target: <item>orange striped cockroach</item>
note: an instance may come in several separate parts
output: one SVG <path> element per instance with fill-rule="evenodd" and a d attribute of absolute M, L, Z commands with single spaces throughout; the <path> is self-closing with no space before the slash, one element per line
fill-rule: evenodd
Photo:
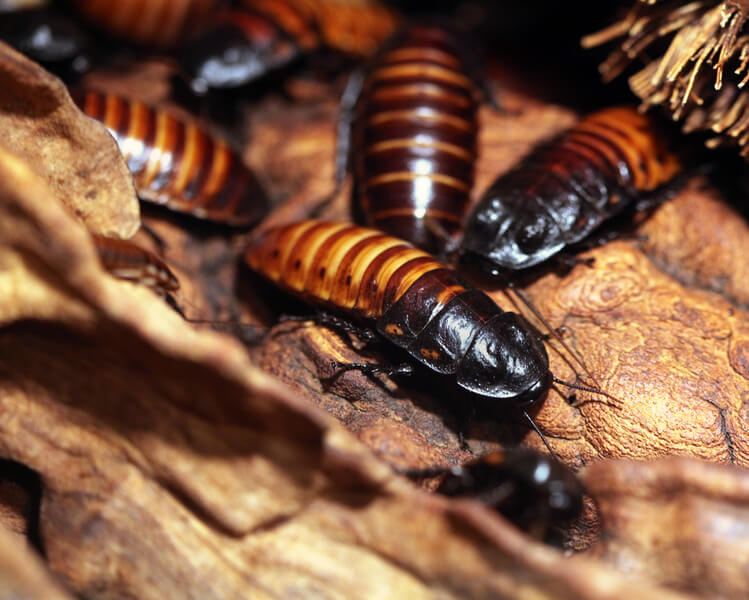
<path fill-rule="evenodd" d="M 377 55 L 365 73 L 353 76 L 342 100 L 337 163 L 337 180 L 343 179 L 348 161 L 354 174 L 356 204 L 364 222 L 432 252 L 441 252 L 454 234 L 460 229 L 469 200 L 473 179 L 478 128 L 477 111 L 482 92 L 477 82 L 475 62 L 458 35 L 443 27 L 431 24 L 415 24 L 406 27 L 394 36 Z"/>
<path fill-rule="evenodd" d="M 504 311 L 482 291 L 464 286 L 452 269 L 411 244 L 378 231 L 349 224 L 308 220 L 271 229 L 251 243 L 244 258 L 252 269 L 284 289 L 319 307 L 372 327 L 379 336 L 405 350 L 414 358 L 436 372 L 453 376 L 460 386 L 476 394 L 522 406 L 538 399 L 556 382 L 569 386 L 552 375 L 542 335 L 519 314 Z M 377 365 L 350 364 L 337 366 L 372 372 L 387 370 Z"/>
<path fill-rule="evenodd" d="M 634 107 L 617 107 L 602 110 L 584 117 L 572 128 L 557 138 L 537 148 L 514 169 L 496 180 L 483 196 L 468 218 L 460 247 L 462 257 L 488 271 L 500 272 L 527 268 L 543 262 L 564 248 L 581 241 L 602 224 L 629 207 L 643 209 L 654 205 L 664 197 L 663 186 L 674 179 L 684 167 L 668 133 L 652 116 L 639 113 Z"/>
<path fill-rule="evenodd" d="M 398 22 L 398 17 L 394 11 L 377 0 L 241 0 L 244 6 L 269 15 L 289 33 L 303 49 L 310 49 L 317 45 L 350 55 L 364 57 L 373 53 L 394 31 Z"/>
<path fill-rule="evenodd" d="M 74 98 L 85 114 L 103 123 L 115 138 L 133 175 L 138 195 L 144 200 L 164 205 L 172 210 L 204 219 L 239 227 L 248 226 L 259 220 L 268 210 L 268 198 L 254 175 L 222 139 L 210 134 L 197 123 L 179 119 L 166 110 L 150 107 L 138 101 L 125 99 L 114 95 L 88 91 L 73 94 Z"/>
<path fill-rule="evenodd" d="M 166 297 L 180 288 L 179 281 L 169 268 L 166 263 L 152 253 L 127 240 L 111 238 L 98 235 L 91 235 L 99 257 L 100 261 L 105 270 L 115 277 L 138 283 L 150 288 L 159 295 Z"/>
<path fill-rule="evenodd" d="M 224 4 L 224 0 L 70 0 L 75 10 L 95 27 L 127 41 L 162 48 L 168 48 L 196 34 L 211 20 L 214 12 Z"/>

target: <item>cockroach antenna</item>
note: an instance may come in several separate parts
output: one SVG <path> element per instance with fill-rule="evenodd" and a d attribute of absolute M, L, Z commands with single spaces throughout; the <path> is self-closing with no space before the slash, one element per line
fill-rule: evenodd
<path fill-rule="evenodd" d="M 533 419 L 526 410 L 522 410 L 524 415 L 531 425 L 532 427 L 540 437 L 544 444 L 547 448 L 552 456 L 557 460 L 559 460 L 558 456 L 551 447 L 547 440 L 545 435 L 542 433 Z"/>
<path fill-rule="evenodd" d="M 613 408 L 621 408 L 622 402 L 617 398 L 601 390 L 577 384 L 570 384 L 552 375 L 552 381 L 557 384 L 576 390 L 589 392 L 595 394 L 604 396 L 614 401 Z"/>

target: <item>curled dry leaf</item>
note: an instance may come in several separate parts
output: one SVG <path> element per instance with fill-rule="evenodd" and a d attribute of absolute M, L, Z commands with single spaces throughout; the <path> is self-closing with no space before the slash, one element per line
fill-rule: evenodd
<path fill-rule="evenodd" d="M 624 461 L 601 461 L 586 468 L 582 474 L 585 484 L 598 501 L 602 525 L 600 542 L 590 553 L 616 568 L 634 575 L 646 576 L 663 585 L 710 598 L 746 598 L 749 590 L 746 574 L 749 567 L 749 471 L 680 458 L 669 458 L 647 463 Z"/>
<path fill-rule="evenodd" d="M 65 600 L 71 598 L 49 574 L 38 556 L 34 555 L 34 551 L 24 546 L 24 542 L 15 539 L 0 527 L 0 600 Z"/>
<path fill-rule="evenodd" d="M 112 236 L 129 237 L 139 228 L 139 208 L 130 174 L 114 141 L 104 127 L 88 118 L 78 110 L 61 81 L 5 44 L 0 41 L 0 129 L 3 145 L 30 165 L 44 179 L 56 198 L 62 202 L 94 232 Z"/>
<path fill-rule="evenodd" d="M 194 330 L 148 290 L 112 279 L 101 270 L 90 239 L 37 175 L 9 152 L 3 152 L 0 162 L 0 287 L 6 291 L 0 314 L 0 457 L 24 464 L 39 473 L 43 487 L 39 534 L 50 566 L 76 594 L 88 597 L 278 598 L 283 597 L 368 598 L 378 595 L 406 598 L 489 598 L 678 598 L 682 597 L 619 577 L 590 561 L 569 562 L 558 552 L 529 541 L 484 507 L 472 501 L 451 502 L 424 494 L 398 478 L 330 418 L 250 364 L 242 348 L 232 338 Z"/>

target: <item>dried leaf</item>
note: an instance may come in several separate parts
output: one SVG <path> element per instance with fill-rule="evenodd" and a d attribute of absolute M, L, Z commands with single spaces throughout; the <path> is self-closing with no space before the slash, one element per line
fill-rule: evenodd
<path fill-rule="evenodd" d="M 633 575 L 648 577 L 662 585 L 709 598 L 746 598 L 749 591 L 746 575 L 749 555 L 749 475 L 748 471 L 681 458 L 670 458 L 648 463 L 621 461 L 601 461 L 586 468 L 582 476 L 588 488 L 597 498 L 602 522 L 601 540 L 591 553 L 619 570 L 624 570 Z"/>
<path fill-rule="evenodd" d="M 30 165 L 44 179 L 56 198 L 62 202 L 94 232 L 112 236 L 129 237 L 139 228 L 139 208 L 130 173 L 123 161 L 114 141 L 104 127 L 83 115 L 76 107 L 62 82 L 0 41 L 0 129 L 3 145 Z"/>
<path fill-rule="evenodd" d="M 36 555 L 0 527 L 0 600 L 64 600 L 72 598 L 52 578 Z"/>

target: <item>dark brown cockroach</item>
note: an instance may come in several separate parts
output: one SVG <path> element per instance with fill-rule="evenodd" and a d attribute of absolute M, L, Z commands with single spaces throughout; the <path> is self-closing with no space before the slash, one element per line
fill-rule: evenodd
<path fill-rule="evenodd" d="M 412 479 L 440 476 L 444 477 L 435 491 L 453 497 L 471 497 L 483 501 L 521 528 L 535 530 L 542 534 L 552 525 L 558 525 L 580 516 L 583 506 L 584 488 L 570 468 L 549 456 L 528 448 L 517 447 L 492 452 L 460 466 L 449 468 L 433 468 L 408 470 L 404 473 Z"/>
<path fill-rule="evenodd" d="M 414 358 L 436 372 L 454 376 L 458 385 L 478 395 L 522 405 L 538 400 L 554 382 L 562 383 L 551 374 L 542 335 L 520 315 L 502 310 L 482 291 L 465 287 L 452 269 L 411 244 L 378 231 L 349 224 L 309 220 L 269 230 L 248 247 L 244 258 L 251 268 L 284 289 L 321 308 L 330 310 L 371 327 L 384 339 L 404 349 Z M 338 366 L 372 372 L 385 370 L 375 365 L 346 364 Z"/>
<path fill-rule="evenodd" d="M 254 81 L 268 73 L 286 66 L 302 56 L 324 47 L 348 54 L 367 55 L 393 31 L 396 19 L 393 12 L 374 1 L 352 3 L 347 0 L 243 0 L 229 10 L 221 11 L 213 23 L 198 39 L 183 46 L 176 55 L 195 93 L 203 94 L 210 90 L 234 88 Z"/>
<path fill-rule="evenodd" d="M 168 48 L 198 32 L 210 20 L 217 8 L 224 4 L 224 0 L 70 0 L 76 11 L 94 26 L 127 41 L 162 48 Z"/>
<path fill-rule="evenodd" d="M 74 98 L 85 114 L 103 123 L 114 137 L 134 177 L 137 192 L 142 199 L 166 206 L 172 210 L 204 219 L 239 227 L 248 226 L 259 220 L 267 211 L 268 199 L 256 178 L 224 141 L 210 134 L 195 122 L 180 120 L 166 110 L 153 108 L 138 101 L 124 99 L 114 95 L 95 92 L 73 93 Z"/>
<path fill-rule="evenodd" d="M 634 107 L 617 107 L 603 110 L 584 117 L 573 128 L 535 150 L 514 169 L 495 181 L 469 216 L 460 247 L 461 256 L 486 270 L 499 272 L 527 268 L 543 262 L 564 248 L 581 241 L 603 223 L 629 207 L 640 209 L 655 205 L 664 186 L 682 170 L 682 161 L 671 143 L 669 134 L 651 116 L 640 114 Z"/>
<path fill-rule="evenodd" d="M 419 24 L 410 26 L 397 34 L 377 56 L 363 77 L 354 77 L 343 97 L 339 139 L 338 180 L 343 178 L 345 155 L 349 154 L 355 181 L 355 197 L 364 222 L 432 252 L 441 252 L 451 236 L 460 229 L 472 189 L 477 137 L 477 110 L 481 93 L 472 76 L 476 69 L 456 35 L 436 25 Z"/>
<path fill-rule="evenodd" d="M 177 58 L 195 94 L 204 94 L 211 90 L 236 88 L 256 80 L 270 72 L 287 66 L 302 55 L 302 43 L 316 43 L 316 35 L 312 41 L 302 32 L 306 30 L 306 22 L 295 23 L 298 27 L 299 40 L 297 40 L 280 25 L 267 15 L 247 8 L 238 7 L 230 10 L 221 11 L 210 26 L 200 37 L 178 49 Z"/>
<path fill-rule="evenodd" d="M 171 293 L 179 289 L 179 281 L 164 262 L 152 253 L 127 240 L 110 238 L 93 234 L 93 240 L 103 267 L 114 277 L 134 282 L 148 287 L 161 296 L 167 297 Z"/>

